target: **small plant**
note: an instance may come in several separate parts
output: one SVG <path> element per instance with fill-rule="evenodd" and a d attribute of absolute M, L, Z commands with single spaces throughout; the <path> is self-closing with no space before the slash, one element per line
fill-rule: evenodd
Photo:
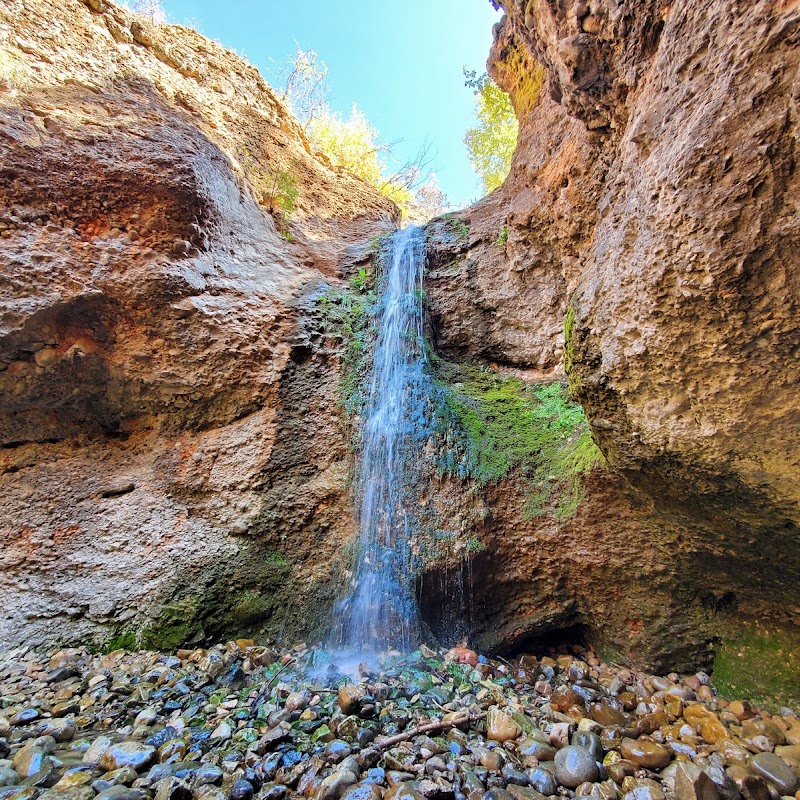
<path fill-rule="evenodd" d="M 476 536 L 471 536 L 466 543 L 465 550 L 468 555 L 472 555 L 480 553 L 485 550 L 485 546 L 481 540 Z"/>
<path fill-rule="evenodd" d="M 277 214 L 283 224 L 287 225 L 296 208 L 296 203 L 299 193 L 296 180 L 290 170 L 276 170 L 271 179 L 271 185 L 267 197 L 267 208 L 273 215 Z"/>
<path fill-rule="evenodd" d="M 277 566 L 284 567 L 288 566 L 288 562 L 284 556 L 280 552 L 276 551 L 268 551 L 266 554 L 265 559 L 267 562 L 273 564 Z"/>
<path fill-rule="evenodd" d="M 449 217 L 448 222 L 450 228 L 456 236 L 460 243 L 465 243 L 468 241 L 470 228 L 466 221 L 458 217 Z"/>
<path fill-rule="evenodd" d="M 504 226 L 501 231 L 496 242 L 497 247 L 501 249 L 505 250 L 507 244 L 509 232 L 507 226 Z"/>
<path fill-rule="evenodd" d="M 350 285 L 357 291 L 362 294 L 366 293 L 371 287 L 372 279 L 367 268 L 363 267 L 358 269 L 357 273 L 349 281 Z"/>

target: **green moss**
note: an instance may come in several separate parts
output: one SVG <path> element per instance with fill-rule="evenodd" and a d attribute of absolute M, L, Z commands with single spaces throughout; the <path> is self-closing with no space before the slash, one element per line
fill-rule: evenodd
<path fill-rule="evenodd" d="M 132 631 L 125 631 L 112 638 L 101 649 L 102 652 L 107 653 L 119 650 L 133 651 L 137 649 L 137 639 L 136 634 Z"/>
<path fill-rule="evenodd" d="M 496 242 L 496 246 L 501 249 L 505 249 L 507 244 L 509 233 L 508 227 L 504 226 L 501 231 Z"/>
<path fill-rule="evenodd" d="M 318 300 L 326 333 L 343 339 L 342 374 L 340 401 L 346 413 L 351 415 L 360 413 L 366 398 L 363 391 L 364 380 L 368 365 L 369 345 L 374 335 L 375 320 L 378 310 L 378 298 L 374 283 L 374 275 L 361 269 L 346 287 L 330 287 Z"/>
<path fill-rule="evenodd" d="M 462 447 L 446 452 L 441 468 L 484 484 L 497 482 L 517 469 L 528 486 L 527 513 L 532 516 L 550 511 L 559 519 L 566 519 L 573 515 L 584 495 L 583 476 L 604 460 L 594 443 L 582 408 L 569 400 L 562 384 L 533 385 L 488 369 L 449 363 L 437 359 L 433 363 L 436 385 L 440 392 L 439 411 L 445 425 L 459 431 Z"/>
<path fill-rule="evenodd" d="M 783 706 L 800 709 L 800 683 L 797 666 L 800 662 L 800 628 L 789 626 L 784 627 L 738 623 L 717 647 L 712 676 L 712 682 L 722 696 L 728 699 L 748 699 L 765 708 L 774 710 Z"/>
<path fill-rule="evenodd" d="M 191 640 L 196 632 L 196 626 L 189 622 L 172 622 L 161 627 L 155 628 L 145 628 L 139 633 L 138 640 L 142 649 L 169 652 L 174 651 Z"/>
<path fill-rule="evenodd" d="M 241 624 L 247 624 L 257 622 L 265 618 L 272 608 L 273 603 L 270 595 L 265 595 L 257 591 L 251 590 L 245 590 L 237 597 L 236 601 L 231 609 L 231 617 Z"/>
<path fill-rule="evenodd" d="M 287 559 L 278 551 L 268 551 L 264 556 L 266 561 L 271 564 L 274 564 L 280 567 L 287 567 L 288 563 Z"/>
<path fill-rule="evenodd" d="M 470 555 L 475 554 L 482 552 L 486 548 L 482 541 L 475 536 L 471 536 L 467 541 L 466 546 L 466 553 Z"/>

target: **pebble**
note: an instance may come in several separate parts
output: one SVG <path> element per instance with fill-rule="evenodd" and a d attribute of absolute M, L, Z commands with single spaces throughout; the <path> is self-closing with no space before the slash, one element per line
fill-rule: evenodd
<path fill-rule="evenodd" d="M 73 800 L 286 800 L 287 794 L 312 800 L 523 800 L 562 796 L 609 800 L 715 800 L 773 800 L 769 795 L 791 797 L 800 763 L 800 721 L 787 711 L 770 717 L 746 701 L 726 703 L 716 698 L 705 676 L 648 676 L 609 666 L 590 651 L 559 652 L 503 663 L 480 657 L 466 647 L 395 658 L 382 673 L 364 667 L 360 679 L 303 675 L 301 665 L 312 653 L 302 646 L 273 652 L 244 640 L 213 648 L 180 651 L 177 656 L 152 653 L 93 655 L 83 650 L 64 650 L 48 660 L 31 653 L 0 658 L 0 688 L 6 707 L 0 720 L 0 800 Z M 388 749 L 380 745 L 384 737 L 412 733 Z M 413 736 L 413 727 L 434 722 L 442 727 Z"/>
<path fill-rule="evenodd" d="M 150 765 L 155 760 L 156 749 L 149 745 L 137 742 L 129 741 L 110 745 L 100 757 L 99 765 L 106 770 L 115 770 L 124 767 L 130 767 L 135 770 L 139 771 Z"/>
<path fill-rule="evenodd" d="M 593 782 L 599 779 L 600 775 L 599 769 L 591 753 L 584 748 L 570 745 L 558 751 L 555 757 L 555 778 L 564 786 L 573 789 L 586 782 Z"/>
<path fill-rule="evenodd" d="M 643 739 L 634 740 L 627 738 L 620 743 L 620 751 L 623 757 L 646 769 L 655 770 L 661 769 L 667 766 L 672 759 L 669 751 L 657 743 Z"/>
<path fill-rule="evenodd" d="M 518 738 L 522 732 L 521 728 L 510 715 L 506 713 L 496 706 L 492 706 L 489 710 L 487 718 L 487 734 L 489 739 L 494 741 L 503 742 L 509 741 Z"/>
<path fill-rule="evenodd" d="M 698 766 L 690 762 L 677 762 L 674 774 L 674 793 L 677 800 L 719 800 L 719 791 L 710 777 Z"/>
<path fill-rule="evenodd" d="M 337 699 L 338 704 L 343 714 L 352 714 L 356 713 L 360 710 L 361 702 L 366 696 L 366 689 L 364 686 L 355 684 L 345 684 L 339 688 Z"/>

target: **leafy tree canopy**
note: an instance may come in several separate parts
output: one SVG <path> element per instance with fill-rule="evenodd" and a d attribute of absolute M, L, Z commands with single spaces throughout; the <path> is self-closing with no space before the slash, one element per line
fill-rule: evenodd
<path fill-rule="evenodd" d="M 508 175 L 518 135 L 518 122 L 508 94 L 502 91 L 486 73 L 478 77 L 477 72 L 464 69 L 465 84 L 474 91 L 476 103 L 477 124 L 467 130 L 464 140 L 473 169 L 478 175 L 487 194 L 499 187 Z"/>

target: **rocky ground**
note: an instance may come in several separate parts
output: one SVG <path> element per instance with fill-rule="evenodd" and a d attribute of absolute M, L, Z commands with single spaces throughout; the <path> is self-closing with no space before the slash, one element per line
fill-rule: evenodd
<path fill-rule="evenodd" d="M 0 676 L 3 709 L 0 726 L 0 800 L 251 800 L 275 800 L 298 795 L 319 800 L 456 800 L 543 800 L 544 796 L 637 800 L 777 800 L 780 796 L 800 798 L 800 719 L 789 708 L 773 715 L 744 701 L 727 702 L 716 696 L 706 674 L 656 676 L 636 673 L 601 662 L 592 651 L 576 647 L 539 658 L 526 654 L 513 661 L 490 661 L 467 649 L 436 652 L 423 648 L 407 657 L 389 658 L 377 674 L 363 666 L 357 682 L 340 674 L 324 653 L 301 646 L 279 652 L 241 640 L 205 650 L 180 650 L 175 654 L 114 652 L 100 656 L 76 648 L 42 656 L 24 648 L 1 655 Z"/>

